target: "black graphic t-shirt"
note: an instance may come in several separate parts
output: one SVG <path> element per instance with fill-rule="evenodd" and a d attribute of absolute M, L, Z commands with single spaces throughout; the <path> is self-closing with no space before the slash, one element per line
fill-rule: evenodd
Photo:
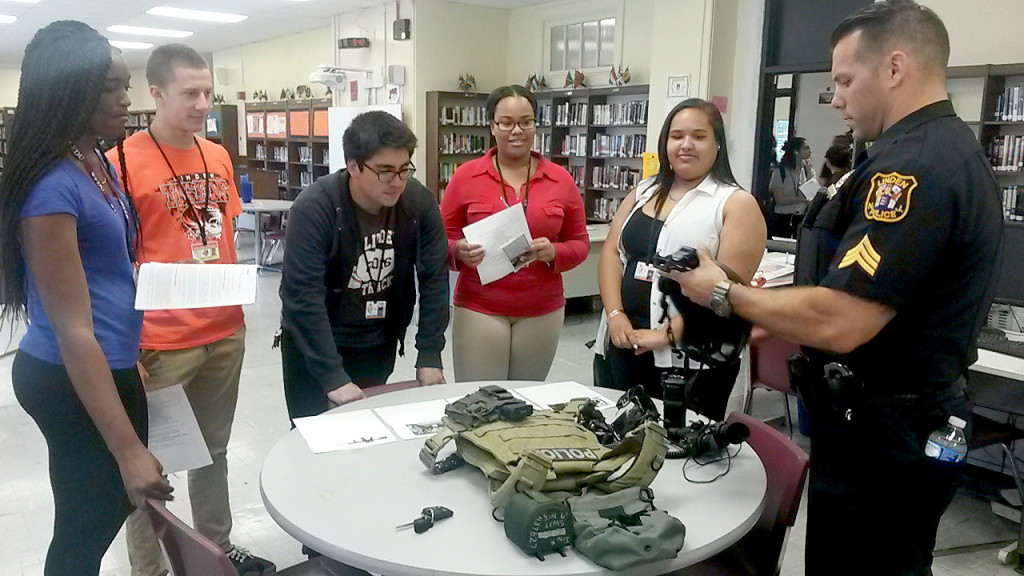
<path fill-rule="evenodd" d="M 387 302 L 389 292 L 394 280 L 395 255 L 394 248 L 394 231 L 389 220 L 390 210 L 382 210 L 377 214 L 371 214 L 357 208 L 355 212 L 358 222 L 358 231 L 361 236 L 361 245 L 358 249 L 359 257 L 351 271 L 344 295 L 344 303 L 342 307 L 342 321 L 349 331 L 365 332 L 358 341 L 368 347 L 385 343 L 386 339 L 380 328 L 388 314 L 395 313 Z"/>

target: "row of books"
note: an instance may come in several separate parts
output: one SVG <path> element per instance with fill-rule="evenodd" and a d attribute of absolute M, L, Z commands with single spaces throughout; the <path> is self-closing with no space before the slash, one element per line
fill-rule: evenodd
<path fill-rule="evenodd" d="M 542 104 L 537 107 L 538 109 L 536 121 L 538 126 L 550 126 L 552 122 L 552 104 Z"/>
<path fill-rule="evenodd" d="M 486 118 L 486 108 L 482 106 L 457 106 L 453 107 L 443 106 L 440 113 L 440 122 L 442 126 L 447 126 L 451 125 L 460 126 L 488 126 L 488 122 Z"/>
<path fill-rule="evenodd" d="M 635 158 L 641 158 L 646 148 L 646 135 L 638 134 L 615 135 L 597 134 L 594 138 L 591 145 L 592 155 L 596 157 Z"/>
<path fill-rule="evenodd" d="M 586 103 L 575 103 L 565 102 L 554 107 L 554 126 L 585 126 L 587 123 L 587 107 Z"/>
<path fill-rule="evenodd" d="M 327 149 L 321 150 L 314 161 L 314 153 L 313 148 L 307 145 L 298 146 L 297 153 L 298 151 L 298 162 L 308 163 L 313 162 L 321 164 L 329 164 L 329 153 Z"/>
<path fill-rule="evenodd" d="M 452 177 L 455 171 L 460 164 L 452 162 L 442 162 L 439 167 L 439 179 L 442 184 L 446 184 Z"/>
<path fill-rule="evenodd" d="M 598 198 L 594 200 L 594 205 L 593 216 L 597 219 L 605 221 L 611 221 L 615 214 L 621 202 L 621 198 Z"/>
<path fill-rule="evenodd" d="M 592 119 L 593 124 L 597 125 L 618 126 L 641 125 L 647 123 L 648 100 L 636 100 L 622 103 L 608 104 L 597 104 L 593 106 Z"/>
<path fill-rule="evenodd" d="M 582 157 L 587 155 L 587 143 L 585 134 L 581 134 L 577 135 L 569 135 L 563 138 L 559 154 L 563 156 L 580 156 Z"/>
<path fill-rule="evenodd" d="M 624 190 L 632 189 L 641 180 L 641 171 L 622 166 L 595 166 L 592 172 L 592 186 L 596 188 L 602 188 Z"/>
<path fill-rule="evenodd" d="M 300 171 L 300 185 L 304 188 L 312 184 L 313 180 L 313 176 L 312 172 L 306 171 Z"/>
<path fill-rule="evenodd" d="M 551 152 L 551 133 L 537 133 L 534 139 L 533 150 L 546 157 L 549 157 Z"/>
<path fill-rule="evenodd" d="M 1024 121 L 1024 86 L 1020 85 L 1014 86 L 1007 86 L 1003 93 L 998 95 L 996 99 L 994 119 L 997 121 Z"/>
<path fill-rule="evenodd" d="M 487 151 L 488 143 L 488 138 L 482 135 L 462 134 L 443 134 L 440 140 L 440 154 L 482 154 Z"/>
<path fill-rule="evenodd" d="M 1002 172 L 1014 172 L 1024 169 L 1024 135 L 1004 135 L 994 137 L 991 141 L 989 145 L 988 155 L 994 170 Z"/>
<path fill-rule="evenodd" d="M 268 148 L 265 144 L 256 144 L 254 154 L 256 160 L 269 160 L 279 162 L 287 162 L 288 160 L 287 149 L 283 146 L 276 146 L 270 147 L 270 158 L 267 154 Z"/>
<path fill-rule="evenodd" d="M 585 178 L 585 166 L 570 166 L 569 171 L 572 176 L 577 187 L 582 188 L 585 184 L 584 180 Z"/>
<path fill-rule="evenodd" d="M 1008 186 L 1001 189 L 1002 195 L 1004 220 L 1019 221 L 1024 221 L 1024 186 Z"/>

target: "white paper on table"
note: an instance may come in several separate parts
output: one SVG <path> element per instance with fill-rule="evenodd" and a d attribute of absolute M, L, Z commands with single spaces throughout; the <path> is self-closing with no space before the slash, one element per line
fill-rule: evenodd
<path fill-rule="evenodd" d="M 140 266 L 135 306 L 135 310 L 160 310 L 201 308 L 248 304 L 254 303 L 256 299 L 258 267 L 254 265 L 224 264 L 189 264 L 148 262 Z"/>
<path fill-rule="evenodd" d="M 464 235 L 468 243 L 482 245 L 485 252 L 483 259 L 476 268 L 483 286 L 515 272 L 515 268 L 501 247 L 521 235 L 529 242 L 532 238 L 527 223 L 524 210 L 520 202 L 510 207 L 463 228 Z"/>
<path fill-rule="evenodd" d="M 347 412 L 323 414 L 316 416 L 294 419 L 294 423 L 306 441 L 313 453 L 319 453 L 368 447 L 397 441 L 396 437 L 370 409 Z"/>
<path fill-rule="evenodd" d="M 377 408 L 373 409 L 377 416 L 395 432 L 399 438 L 406 440 L 431 436 L 444 427 L 441 420 L 445 413 L 445 408 L 449 402 L 443 399 L 434 400 Z"/>
<path fill-rule="evenodd" d="M 514 392 L 526 400 L 543 408 L 547 408 L 554 404 L 561 404 L 577 398 L 590 398 L 597 401 L 597 409 L 603 411 L 609 408 L 614 409 L 616 402 L 593 389 L 576 382 L 569 381 L 516 388 Z"/>
<path fill-rule="evenodd" d="M 149 418 L 149 432 L 148 449 L 161 463 L 165 474 L 200 468 L 212 464 L 212 459 L 193 411 L 182 386 L 176 385 L 146 393 Z"/>
<path fill-rule="evenodd" d="M 805 197 L 809 200 L 813 200 L 813 199 L 821 188 L 820 183 L 816 179 L 812 178 L 799 187 L 800 190 Z"/>

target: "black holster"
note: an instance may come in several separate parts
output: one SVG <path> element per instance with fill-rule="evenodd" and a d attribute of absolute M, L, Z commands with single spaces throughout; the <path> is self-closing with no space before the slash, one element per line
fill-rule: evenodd
<path fill-rule="evenodd" d="M 791 383 L 810 411 L 826 409 L 839 414 L 844 414 L 856 407 L 861 402 L 864 383 L 847 365 L 836 361 L 826 362 L 816 361 L 801 353 L 790 357 L 788 361 Z"/>

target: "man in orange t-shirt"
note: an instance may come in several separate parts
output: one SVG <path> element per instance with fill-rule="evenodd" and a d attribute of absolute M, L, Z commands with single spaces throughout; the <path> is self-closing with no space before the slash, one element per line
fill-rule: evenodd
<path fill-rule="evenodd" d="M 134 201 L 141 223 L 139 263 L 192 261 L 227 264 L 237 262 L 231 221 L 242 211 L 230 158 L 225 148 L 194 135 L 202 130 L 211 106 L 212 80 L 207 62 L 197 51 L 179 43 L 157 47 L 147 62 L 146 74 L 156 106 L 156 114 L 149 128 L 123 141 L 125 164 L 118 169 L 127 174 L 127 189 Z M 145 383 L 147 391 L 182 384 L 194 411 L 214 463 L 188 472 L 188 486 L 195 528 L 225 550 L 240 574 L 261 573 L 274 565 L 230 543 L 232 521 L 228 491 L 226 451 L 235 411 L 245 345 L 245 325 L 241 306 L 145 312 L 139 359 L 149 375 Z M 159 545 L 144 511 L 135 511 L 127 521 L 127 543 L 133 576 L 160 576 L 168 574 Z M 119 163 L 115 149 L 109 152 L 113 164 Z"/>

